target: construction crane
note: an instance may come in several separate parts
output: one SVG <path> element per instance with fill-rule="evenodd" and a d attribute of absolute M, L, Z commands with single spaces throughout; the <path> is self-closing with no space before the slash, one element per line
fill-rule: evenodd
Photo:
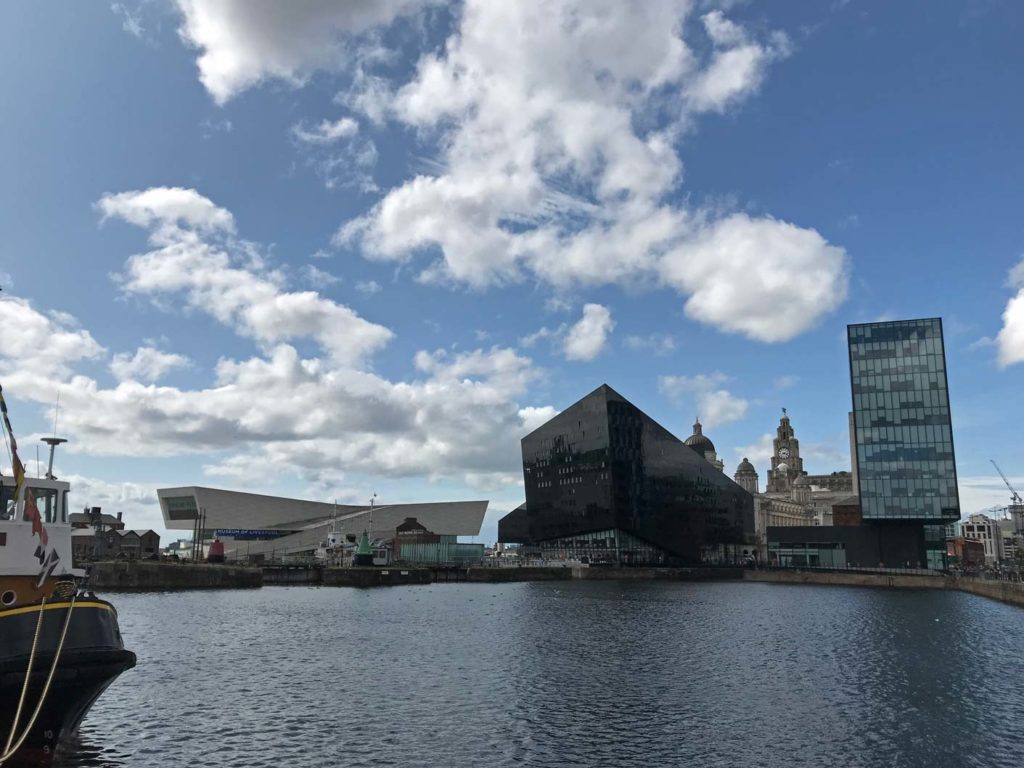
<path fill-rule="evenodd" d="M 1012 504 L 1016 506 L 1024 504 L 1020 495 L 1013 487 L 998 465 L 994 460 L 990 459 L 991 462 L 996 469 L 1005 484 L 1012 494 Z"/>

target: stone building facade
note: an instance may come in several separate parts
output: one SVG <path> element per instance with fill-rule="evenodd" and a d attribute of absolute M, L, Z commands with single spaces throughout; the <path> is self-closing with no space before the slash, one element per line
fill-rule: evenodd
<path fill-rule="evenodd" d="M 825 475 L 809 475 L 804 469 L 799 443 L 788 415 L 784 410 L 777 429 L 764 493 L 758 491 L 759 477 L 755 467 L 746 457 L 741 461 L 734 475 L 735 481 L 755 496 L 755 533 L 759 556 L 767 558 L 767 527 L 821 526 L 834 524 L 832 507 L 841 507 L 848 516 L 852 498 L 855 506 L 855 489 L 852 472 L 840 471 Z"/>

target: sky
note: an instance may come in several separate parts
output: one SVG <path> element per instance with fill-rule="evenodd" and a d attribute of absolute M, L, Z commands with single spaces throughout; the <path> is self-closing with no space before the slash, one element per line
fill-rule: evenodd
<path fill-rule="evenodd" d="M 962 509 L 965 514 L 1010 501 L 990 459 L 1024 487 L 1020 394 L 1024 389 L 1024 155 L 1023 8 L 1011 0 L 911 4 L 861 1 L 770 3 L 690 0 L 522 0 L 512 3 L 411 0 L 128 0 L 112 3 L 7 3 L 0 6 L 0 375 L 20 444 L 32 471 L 39 437 L 57 432 L 71 441 L 57 457 L 55 473 L 72 482 L 74 506 L 123 511 L 130 527 L 163 529 L 155 489 L 202 485 L 344 503 L 490 499 L 481 540 L 494 541 L 497 518 L 523 501 L 519 438 L 605 382 L 682 439 L 699 416 L 730 473 L 748 456 L 764 480 L 775 427 L 786 406 L 811 474 L 849 469 L 847 323 L 920 317 L 943 317 Z"/>

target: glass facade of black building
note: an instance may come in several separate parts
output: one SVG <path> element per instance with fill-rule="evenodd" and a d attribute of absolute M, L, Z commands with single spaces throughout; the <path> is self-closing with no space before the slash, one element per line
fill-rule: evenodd
<path fill-rule="evenodd" d="M 942 568 L 945 553 L 944 526 L 960 518 L 949 399 L 941 319 L 927 319 L 848 325 L 848 334 L 860 503 L 864 523 L 892 527 L 920 526 L 926 567 Z"/>
<path fill-rule="evenodd" d="M 499 540 L 534 545 L 547 557 L 587 558 L 594 563 L 667 564 L 738 558 L 753 533 L 753 499 L 745 490 L 605 384 L 524 438 L 522 444 L 526 504 L 499 521 Z"/>

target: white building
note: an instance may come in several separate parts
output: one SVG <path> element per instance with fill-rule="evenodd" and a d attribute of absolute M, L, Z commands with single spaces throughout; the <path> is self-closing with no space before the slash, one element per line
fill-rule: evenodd
<path fill-rule="evenodd" d="M 371 538 L 391 539 L 396 527 L 408 518 L 414 518 L 432 532 L 441 535 L 478 536 L 488 504 L 487 500 L 365 505 L 341 505 L 194 486 L 158 489 L 158 497 L 165 525 L 168 529 L 192 531 L 201 526 L 203 539 L 218 538 L 225 544 L 225 556 L 229 560 L 261 555 L 274 557 L 311 555 L 333 530 L 359 535 L 366 529 Z"/>
<path fill-rule="evenodd" d="M 986 564 L 995 564 L 1004 558 L 1003 539 L 1003 532 L 997 521 L 983 514 L 973 514 L 961 523 L 961 533 L 964 538 L 980 541 L 984 547 Z"/>

